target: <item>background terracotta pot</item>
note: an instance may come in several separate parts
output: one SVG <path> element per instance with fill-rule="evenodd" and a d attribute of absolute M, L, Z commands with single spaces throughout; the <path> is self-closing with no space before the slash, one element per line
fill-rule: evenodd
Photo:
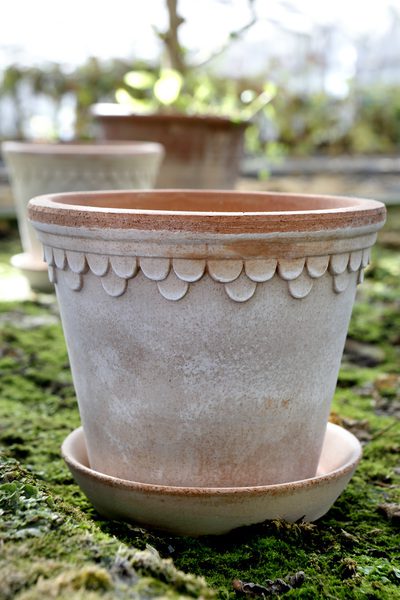
<path fill-rule="evenodd" d="M 13 257 L 12 263 L 23 270 L 30 280 L 34 288 L 48 287 L 48 276 L 40 278 L 40 272 L 46 272 L 46 267 L 42 259 L 43 254 L 42 247 L 28 221 L 26 212 L 29 199 L 40 194 L 83 190 L 153 188 L 164 153 L 160 144 L 142 142 L 90 144 L 80 143 L 40 143 L 6 142 L 2 144 L 2 152 L 10 175 L 17 212 L 19 230 L 24 253 Z"/>
<path fill-rule="evenodd" d="M 234 122 L 226 118 L 210 116 L 195 116 L 180 114 L 159 114 L 149 115 L 117 114 L 107 113 L 107 108 L 98 108 L 94 105 L 92 112 L 98 125 L 98 135 L 100 139 L 113 140 L 143 140 L 159 142 L 165 147 L 166 155 L 157 183 L 157 187 L 166 189 L 179 188 L 233 189 L 239 175 L 240 163 L 243 154 L 244 132 L 247 124 Z"/>
<path fill-rule="evenodd" d="M 201 191 L 152 191 L 53 195 L 32 200 L 29 215 L 44 246 L 51 279 L 55 282 L 92 469 L 137 482 L 177 486 L 233 487 L 263 485 L 314 477 L 320 454 L 356 289 L 368 261 L 369 251 L 386 216 L 383 203 L 349 198 Z"/>

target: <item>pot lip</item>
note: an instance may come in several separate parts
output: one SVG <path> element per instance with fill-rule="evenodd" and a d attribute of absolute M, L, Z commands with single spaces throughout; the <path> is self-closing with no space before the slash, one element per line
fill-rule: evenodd
<path fill-rule="evenodd" d="M 93 117 L 101 119 L 108 119 L 117 121 L 130 120 L 138 120 L 163 124 L 171 124 L 175 123 L 190 124 L 207 124 L 216 126 L 246 128 L 250 123 L 244 120 L 234 120 L 226 116 L 221 116 L 210 114 L 188 114 L 180 112 L 175 112 L 165 113 L 161 112 L 147 113 L 142 114 L 134 112 L 127 107 L 114 103 L 105 103 L 94 103 L 90 108 L 90 112 Z"/>
<path fill-rule="evenodd" d="M 373 200 L 339 196 L 214 190 L 113 190 L 94 192 L 76 192 L 42 195 L 30 200 L 28 207 L 29 219 L 34 222 L 70 227 L 79 227 L 110 230 L 119 229 L 178 231 L 227 234 L 232 233 L 280 233 L 325 231 L 341 229 L 354 229 L 366 227 L 372 231 L 378 230 L 385 222 L 386 209 L 383 203 Z M 268 204 L 276 205 L 273 210 L 257 210 L 253 209 Z M 226 211 L 228 201 L 232 203 L 236 210 Z M 184 209 L 190 201 L 194 208 Z M 210 205 L 215 206 L 216 210 L 209 210 Z M 244 210 L 237 210 L 238 203 Z M 207 210 L 198 210 L 204 205 Z M 303 208 L 307 202 L 309 209 Z M 168 203 L 172 208 L 166 210 Z"/>
<path fill-rule="evenodd" d="M 326 424 L 331 431 L 340 431 L 341 436 L 345 438 L 351 452 L 345 463 L 330 471 L 307 479 L 303 479 L 290 482 L 266 485 L 231 487 L 199 487 L 163 485 L 139 482 L 123 479 L 95 471 L 78 460 L 74 455 L 73 446 L 84 435 L 82 426 L 72 431 L 63 442 L 61 448 L 61 454 L 66 463 L 75 471 L 87 478 L 92 479 L 111 487 L 143 492 L 156 495 L 204 497 L 213 496 L 251 495 L 255 496 L 268 494 L 275 495 L 293 491 L 297 489 L 311 488 L 323 484 L 327 484 L 354 471 L 362 456 L 362 448 L 360 443 L 354 435 L 342 427 L 332 423 Z"/>
<path fill-rule="evenodd" d="M 164 154 L 164 148 L 161 143 L 149 141 L 130 141 L 108 140 L 100 142 L 96 141 L 88 142 L 81 141 L 63 142 L 21 141 L 6 141 L 2 143 L 1 149 L 4 154 L 22 155 L 77 156 L 75 155 L 90 156 L 101 156 L 116 155 L 120 156 L 129 155 L 127 156 L 146 154 Z"/>

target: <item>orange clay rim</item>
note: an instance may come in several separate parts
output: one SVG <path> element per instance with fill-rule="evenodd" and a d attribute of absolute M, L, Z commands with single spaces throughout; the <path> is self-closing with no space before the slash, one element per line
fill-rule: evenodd
<path fill-rule="evenodd" d="M 92 116 L 101 121 L 118 122 L 126 122 L 137 121 L 143 123 L 147 122 L 152 123 L 158 123 L 167 127 L 176 124 L 190 125 L 203 127 L 207 126 L 220 129 L 233 129 L 231 128 L 245 129 L 250 123 L 245 120 L 233 120 L 227 116 L 207 114 L 187 114 L 178 112 L 141 114 L 135 113 L 125 106 L 111 103 L 99 103 L 92 105 L 90 111 Z"/>
<path fill-rule="evenodd" d="M 306 232 L 369 227 L 372 232 L 384 225 L 386 210 L 384 204 L 373 200 L 336 196 L 274 193 L 270 192 L 249 192 L 202 190 L 123 190 L 117 191 L 83 192 L 43 195 L 30 200 L 28 211 L 30 219 L 35 222 L 71 227 L 181 231 L 211 233 L 243 233 Z"/>

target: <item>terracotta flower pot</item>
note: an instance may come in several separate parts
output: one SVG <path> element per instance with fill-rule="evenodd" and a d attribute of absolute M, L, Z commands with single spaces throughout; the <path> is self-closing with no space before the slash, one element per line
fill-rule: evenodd
<path fill-rule="evenodd" d="M 355 294 L 377 233 L 385 218 L 384 204 L 370 200 L 332 197 L 208 191 L 150 191 L 144 192 L 108 192 L 54 195 L 33 199 L 28 213 L 43 245 L 51 279 L 55 282 L 88 451 L 91 468 L 125 480 L 162 485 L 219 487 L 256 486 L 304 479 L 315 476 Z"/>
<path fill-rule="evenodd" d="M 24 253 L 13 257 L 12 263 L 27 275 L 33 288 L 49 287 L 43 256 L 42 247 L 27 219 L 26 211 L 29 199 L 40 194 L 59 192 L 110 189 L 153 188 L 163 156 L 163 148 L 159 144 L 149 143 L 109 143 L 97 144 L 75 143 L 68 144 L 48 143 L 4 142 L 2 146 L 2 152 L 9 171 L 16 206 L 19 230 Z M 41 277 L 39 273 L 44 273 L 45 277 Z"/>
<path fill-rule="evenodd" d="M 92 112 L 98 125 L 100 139 L 128 140 L 133 139 L 160 142 L 166 148 L 166 158 L 160 170 L 157 187 L 166 189 L 179 188 L 233 189 L 238 177 L 243 148 L 245 123 L 237 123 L 225 118 L 210 116 L 198 116 L 179 114 L 160 114 L 146 115 L 124 114 L 121 108 L 121 114 L 116 114 L 99 105 L 94 105 Z"/>

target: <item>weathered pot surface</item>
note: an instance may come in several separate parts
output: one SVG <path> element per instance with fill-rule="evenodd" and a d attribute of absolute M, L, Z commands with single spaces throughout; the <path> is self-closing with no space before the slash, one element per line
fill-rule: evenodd
<path fill-rule="evenodd" d="M 43 261 L 42 248 L 35 233 L 27 220 L 27 204 L 29 199 L 40 194 L 55 192 L 66 192 L 82 190 L 150 188 L 154 185 L 163 156 L 164 151 L 160 144 L 139 142 L 69 143 L 9 142 L 3 143 L 1 148 L 9 171 L 16 207 L 20 235 L 24 253 L 16 256 L 14 261 L 28 278 L 35 289 L 46 287 L 39 271 L 46 272 L 47 268 Z M 47 278 L 47 291 L 52 289 Z"/>
<path fill-rule="evenodd" d="M 289 522 L 304 521 L 315 521 L 327 512 L 348 483 L 361 457 L 361 445 L 353 434 L 336 425 L 328 423 L 316 476 L 307 480 L 268 486 L 237 488 L 188 488 L 148 485 L 111 477 L 90 469 L 83 429 L 79 427 L 67 437 L 62 446 L 62 455 L 76 481 L 100 514 L 113 519 L 133 521 L 182 535 L 207 535 L 224 534 L 235 528 L 258 523 L 271 519 L 284 519 Z"/>
<path fill-rule="evenodd" d="M 99 139 L 150 140 L 160 142 L 166 148 L 166 158 L 161 168 L 157 184 L 157 188 L 186 188 L 233 189 L 239 175 L 244 142 L 244 132 L 249 123 L 234 121 L 228 118 L 212 115 L 195 115 L 176 113 L 134 114 L 119 104 L 100 103 L 92 106 L 92 111 L 99 130 Z"/>
<path fill-rule="evenodd" d="M 54 195 L 34 199 L 30 205 L 30 217 L 44 246 L 51 279 L 56 286 L 91 468 L 121 478 L 145 483 L 178 486 L 231 487 L 276 484 L 315 476 L 357 285 L 361 281 L 376 234 L 386 218 L 384 204 L 370 200 L 334 197 L 203 191 L 150 191 L 142 192 L 108 192 Z"/>

